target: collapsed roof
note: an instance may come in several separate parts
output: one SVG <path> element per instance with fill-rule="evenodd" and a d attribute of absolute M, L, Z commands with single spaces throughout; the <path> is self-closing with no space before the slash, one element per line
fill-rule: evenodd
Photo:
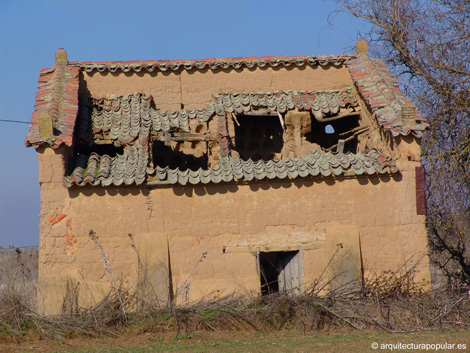
<path fill-rule="evenodd" d="M 356 109 L 359 104 L 356 89 L 383 131 L 394 136 L 406 136 L 410 134 L 419 139 L 427 126 L 424 119 L 399 88 L 397 81 L 382 60 L 369 58 L 365 51 L 352 55 L 273 57 L 263 57 L 192 60 L 113 62 L 68 62 L 65 51 L 61 49 L 56 54 L 56 63 L 52 68 L 41 69 L 35 107 L 25 145 L 37 147 L 44 144 L 54 148 L 61 146 L 94 145 L 98 133 L 112 145 L 126 147 L 114 153 L 76 153 L 69 162 L 69 170 L 65 180 L 67 188 L 76 185 L 139 185 L 217 183 L 222 181 L 285 178 L 313 176 L 351 176 L 390 173 L 398 172 L 394 160 L 375 150 L 364 153 L 312 151 L 305 156 L 281 160 L 255 161 L 231 157 L 226 124 L 227 115 L 248 113 L 254 110 L 261 110 L 279 116 L 289 110 L 309 111 L 318 122 L 344 108 Z M 142 93 L 131 92 L 120 96 L 113 94 L 105 98 L 79 96 L 80 72 L 123 72 L 195 70 L 235 69 L 273 67 L 299 67 L 306 66 L 332 67 L 346 66 L 356 86 L 323 91 L 226 92 L 213 95 L 213 100 L 194 109 L 173 111 L 159 109 L 152 96 Z M 159 133 L 165 134 L 175 129 L 182 132 L 190 132 L 190 122 L 194 119 L 201 123 L 216 118 L 218 129 L 216 139 L 220 147 L 220 157 L 219 164 L 210 168 L 189 169 L 182 167 L 172 169 L 153 165 L 151 154 L 152 139 Z"/>

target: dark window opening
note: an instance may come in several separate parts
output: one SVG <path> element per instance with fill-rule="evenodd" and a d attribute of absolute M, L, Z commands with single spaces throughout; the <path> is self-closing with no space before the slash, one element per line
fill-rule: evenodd
<path fill-rule="evenodd" d="M 109 157 L 114 157 L 119 154 L 124 154 L 124 147 L 122 146 L 117 147 L 112 144 L 94 144 L 90 146 L 88 145 L 75 145 L 75 155 L 89 155 L 93 152 L 101 156 L 106 155 L 111 156 Z"/>
<path fill-rule="evenodd" d="M 323 149 L 328 149 L 335 145 L 337 145 L 339 140 L 345 140 L 349 137 L 353 136 L 354 132 L 353 129 L 359 127 L 359 116 L 349 116 L 337 120 L 322 122 L 317 121 L 313 116 L 312 119 L 312 125 L 311 132 L 306 137 L 309 142 L 319 144 Z M 358 141 L 356 136 L 354 138 L 346 142 L 344 148 L 344 152 L 349 152 L 356 153 Z M 328 115 L 325 119 L 329 119 Z"/>
<path fill-rule="evenodd" d="M 232 148 L 239 153 L 240 157 L 244 160 L 251 159 L 255 161 L 260 160 L 269 160 L 274 158 L 274 154 L 281 152 L 283 145 L 283 130 L 277 116 L 249 116 L 241 114 L 236 117 L 240 125 L 235 125 L 235 146 Z"/>
<path fill-rule="evenodd" d="M 153 163 L 155 167 L 159 166 L 163 168 L 168 167 L 171 169 L 179 168 L 179 170 L 184 171 L 188 169 L 195 171 L 201 168 L 206 170 L 208 167 L 208 161 L 207 154 L 203 154 L 202 157 L 197 157 L 193 155 L 184 153 L 181 151 L 173 150 L 170 146 L 166 146 L 164 142 L 160 141 L 154 141 L 152 148 Z"/>
<path fill-rule="evenodd" d="M 296 294 L 300 294 L 301 272 L 301 254 L 297 251 L 288 251 L 284 252 L 263 252 L 259 253 L 259 270 L 261 285 L 261 295 L 269 295 L 279 292 L 283 293 Z"/>

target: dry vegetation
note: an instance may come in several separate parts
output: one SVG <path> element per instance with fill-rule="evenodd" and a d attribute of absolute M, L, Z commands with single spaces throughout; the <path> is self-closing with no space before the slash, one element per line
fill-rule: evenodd
<path fill-rule="evenodd" d="M 38 273 L 38 250 L 35 248 L 25 250 L 19 249 L 4 249 L 0 247 L 0 293 L 3 294 L 12 291 L 23 293 L 25 297 L 30 299 L 35 298 L 36 292 L 36 284 Z M 34 303 L 29 301 L 28 305 L 32 305 Z"/>
<path fill-rule="evenodd" d="M 454 294 L 447 292 L 425 293 L 413 284 L 413 270 L 402 273 L 387 273 L 366 282 L 360 291 L 338 290 L 323 296 L 319 295 L 321 288 L 328 284 L 318 281 L 301 296 L 275 295 L 261 297 L 248 294 L 206 299 L 186 305 L 177 305 L 173 303 L 163 306 L 140 290 L 129 290 L 120 286 L 113 287 L 105 298 L 91 308 L 81 308 L 78 304 L 76 285 L 70 280 L 66 285 L 62 314 L 55 317 L 44 317 L 36 313 L 34 308 L 37 259 L 37 252 L 26 253 L 2 252 L 1 260 L 0 321 L 0 343 L 19 342 L 30 339 L 61 340 L 77 337 L 115 336 L 130 331 L 137 334 L 150 332 L 159 333 L 173 332 L 177 334 L 201 331 L 249 331 L 270 332 L 284 330 L 299 330 L 305 333 L 327 331 L 348 327 L 358 331 L 379 332 L 404 332 L 424 330 L 460 329 L 470 327 L 470 301 L 467 294 Z"/>
<path fill-rule="evenodd" d="M 349 12 L 370 26 L 370 31 L 363 36 L 369 41 L 372 55 L 384 59 L 398 78 L 407 95 L 413 99 L 429 123 L 429 127 L 422 140 L 422 162 L 426 170 L 427 225 L 429 232 L 430 257 L 436 268 L 434 281 L 455 288 L 470 287 L 470 180 L 470 2 L 466 0 L 336 0 L 339 10 Z"/>

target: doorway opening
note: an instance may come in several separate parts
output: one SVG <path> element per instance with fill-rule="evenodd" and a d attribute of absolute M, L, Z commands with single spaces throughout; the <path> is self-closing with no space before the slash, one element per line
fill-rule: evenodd
<path fill-rule="evenodd" d="M 259 270 L 261 285 L 261 295 L 269 295 L 280 292 L 286 294 L 300 294 L 300 289 L 302 273 L 301 253 L 298 251 L 282 251 L 278 252 L 260 252 L 258 256 Z"/>

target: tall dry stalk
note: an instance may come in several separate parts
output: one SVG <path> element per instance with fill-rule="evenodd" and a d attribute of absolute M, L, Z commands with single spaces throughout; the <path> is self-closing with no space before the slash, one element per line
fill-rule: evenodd
<path fill-rule="evenodd" d="M 95 243 L 99 249 L 101 254 L 101 260 L 103 263 L 105 270 L 109 275 L 111 280 L 111 284 L 119 301 L 121 310 L 125 320 L 127 321 L 127 316 L 126 309 L 124 303 L 122 299 L 121 292 L 120 288 L 117 286 L 114 273 L 111 269 L 108 257 L 96 234 L 93 230 L 90 230 L 89 233 L 90 236 Z"/>

